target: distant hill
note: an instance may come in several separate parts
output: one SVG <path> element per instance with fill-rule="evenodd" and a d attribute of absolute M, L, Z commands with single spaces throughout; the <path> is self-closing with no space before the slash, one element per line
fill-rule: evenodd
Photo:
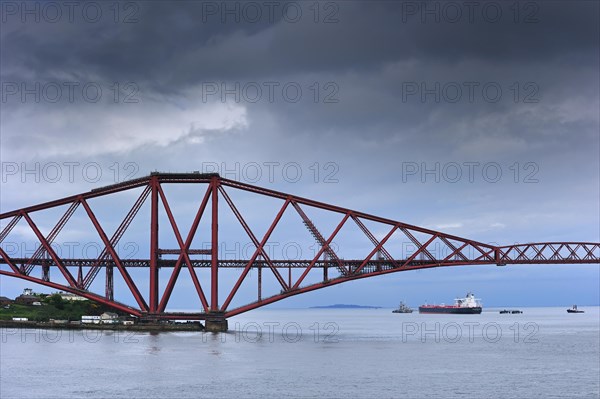
<path fill-rule="evenodd" d="M 347 304 L 336 304 L 332 305 L 322 306 L 317 306 L 309 307 L 312 309 L 379 309 L 382 307 L 368 306 L 357 305 Z"/>

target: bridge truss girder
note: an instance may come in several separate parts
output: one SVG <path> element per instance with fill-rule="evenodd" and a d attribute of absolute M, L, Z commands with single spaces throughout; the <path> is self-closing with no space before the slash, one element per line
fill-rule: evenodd
<path fill-rule="evenodd" d="M 156 174 L 61 199 L 0 214 L 0 221 L 7 223 L 0 233 L 0 245 L 22 219 L 39 241 L 39 246 L 30 258 L 11 257 L 0 247 L 0 262 L 9 266 L 10 270 L 0 270 L 0 275 L 15 277 L 75 294 L 137 316 L 167 319 L 204 319 L 218 315 L 225 318 L 281 300 L 288 297 L 353 280 L 403 271 L 439 267 L 473 265 L 542 264 L 581 264 L 600 263 L 600 244 L 585 242 L 551 242 L 496 246 L 272 190 L 222 178 L 215 174 Z M 288 209 L 296 212 L 301 221 L 318 243 L 319 249 L 311 259 L 295 260 L 271 259 L 265 248 L 274 230 L 282 224 L 282 216 Z M 65 226 L 75 210 L 81 206 L 105 247 L 97 259 L 61 258 L 52 248 L 51 243 Z M 219 259 L 219 200 L 224 201 L 254 246 L 254 253 L 247 259 Z M 229 188 L 281 200 L 282 204 L 264 235 L 257 236 L 228 192 Z M 142 187 L 143 191 L 110 238 L 89 204 L 89 200 Z M 184 236 L 177 225 L 163 187 L 167 184 L 202 184 L 205 189 L 189 230 Z M 149 257 L 142 259 L 121 259 L 115 247 L 145 202 L 150 198 Z M 332 249 L 332 243 L 340 231 L 349 224 L 357 225 L 374 247 L 360 259 L 343 259 Z M 202 307 L 198 313 L 171 313 L 166 310 L 171 295 L 183 269 L 187 269 Z M 229 306 L 252 269 L 258 270 L 257 301 L 233 308 Z M 66 205 L 68 209 L 47 236 L 42 233 L 30 216 L 36 212 Z M 302 209 L 309 207 L 339 215 L 339 221 L 330 235 L 324 235 Z M 179 249 L 160 249 L 158 235 L 158 213 L 161 208 L 166 214 L 169 224 L 160 228 L 170 228 L 176 239 Z M 113 297 L 113 278 L 114 268 L 121 276 L 137 305 L 129 305 L 115 301 Z M 207 218 L 211 227 L 209 249 L 194 249 L 190 247 L 200 222 Z M 395 259 L 384 245 L 399 236 L 413 244 L 415 250 L 409 255 Z M 218 289 L 219 271 L 232 268 L 242 269 L 231 290 L 221 297 Z M 272 273 L 281 288 L 279 293 L 263 298 L 260 290 L 263 272 Z M 149 292 L 144 296 L 128 271 L 137 268 L 148 269 Z M 105 295 L 88 290 L 101 269 L 105 269 Z M 160 293 L 158 271 L 162 268 L 172 268 L 165 289 Z M 323 281 L 304 284 L 306 276 L 314 269 L 323 269 Z M 196 271 L 204 268 L 210 270 L 210 281 L 199 281 Z M 374 224 L 386 232 L 379 240 L 365 223 Z M 50 268 L 57 269 L 67 283 L 53 282 Z M 432 248 L 434 243 L 444 245 L 448 254 L 440 257 Z M 34 268 L 42 269 L 41 278 L 31 276 Z M 76 267 L 80 270 L 76 279 L 68 268 Z M 164 254 L 175 255 L 178 259 L 161 259 Z M 300 271 L 298 278 L 292 278 L 292 269 Z M 329 270 L 339 274 L 329 279 Z M 210 287 L 210 298 L 205 295 L 206 287 Z M 83 267 L 90 268 L 86 274 L 81 271 Z M 199 260 L 190 256 L 203 256 Z"/>

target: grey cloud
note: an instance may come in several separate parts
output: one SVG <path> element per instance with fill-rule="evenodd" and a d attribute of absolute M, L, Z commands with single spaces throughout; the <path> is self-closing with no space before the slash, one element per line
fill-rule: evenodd
<path fill-rule="evenodd" d="M 426 4 L 421 2 L 338 2 L 337 23 L 314 23 L 305 4 L 305 16 L 297 23 L 288 22 L 278 17 L 273 23 L 264 18 L 260 23 L 250 23 L 242 17 L 240 23 L 223 23 L 217 18 L 207 18 L 203 13 L 203 2 L 166 3 L 162 2 L 140 2 L 139 23 L 115 24 L 107 17 L 98 24 L 77 21 L 72 24 L 42 24 L 31 29 L 12 19 L 3 29 L 2 44 L 5 54 L 14 54 L 2 59 L 3 69 L 24 68 L 40 75 L 53 71 L 76 71 L 104 77 L 136 80 L 151 90 L 170 92 L 207 80 L 226 79 L 270 78 L 310 73 L 334 73 L 379 68 L 386 63 L 414 59 L 451 65 L 466 59 L 492 60 L 500 65 L 511 62 L 532 63 L 562 61 L 576 64 L 593 63 L 595 59 L 591 52 L 598 44 L 597 3 L 583 1 L 564 7 L 563 2 L 537 2 L 536 23 L 514 23 L 507 4 L 501 3 L 504 15 L 498 23 L 487 22 L 477 13 L 472 24 L 465 18 L 456 23 L 449 23 L 444 17 L 439 24 L 431 16 L 422 24 L 419 14 L 406 16 L 405 4 Z M 443 4 L 430 1 L 428 7 Z M 25 54 L 19 49 L 29 49 Z"/>

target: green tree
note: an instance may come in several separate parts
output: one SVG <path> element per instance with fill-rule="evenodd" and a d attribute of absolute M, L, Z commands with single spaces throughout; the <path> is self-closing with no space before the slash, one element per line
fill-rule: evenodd
<path fill-rule="evenodd" d="M 48 303 L 60 310 L 64 309 L 65 306 L 65 302 L 59 294 L 54 294 L 49 297 Z"/>

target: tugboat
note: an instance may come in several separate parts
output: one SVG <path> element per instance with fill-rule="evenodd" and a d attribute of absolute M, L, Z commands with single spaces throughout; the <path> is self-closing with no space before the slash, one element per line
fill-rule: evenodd
<path fill-rule="evenodd" d="M 392 311 L 392 313 L 412 313 L 413 311 L 414 310 L 403 303 L 405 302 L 400 302 L 400 304 L 398 308 Z"/>
<path fill-rule="evenodd" d="M 479 302 L 472 293 L 468 293 L 465 298 L 457 298 L 454 305 L 423 305 L 419 307 L 419 313 L 444 314 L 481 314 L 482 310 L 481 304 Z"/>
<path fill-rule="evenodd" d="M 578 310 L 577 305 L 572 305 L 574 306 L 570 309 L 567 309 L 567 312 L 570 313 L 584 313 L 584 311 L 582 310 Z"/>

